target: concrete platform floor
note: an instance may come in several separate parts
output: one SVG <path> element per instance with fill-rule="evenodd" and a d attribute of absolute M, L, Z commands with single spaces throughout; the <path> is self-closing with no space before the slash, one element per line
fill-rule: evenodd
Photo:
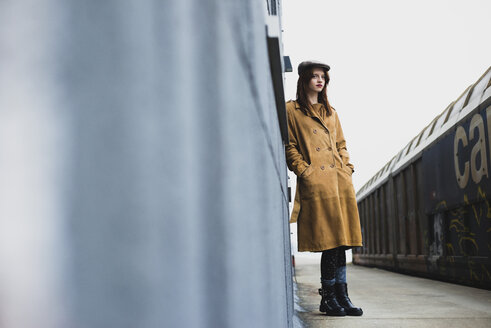
<path fill-rule="evenodd" d="M 349 296 L 353 303 L 363 309 L 364 313 L 362 317 L 329 317 L 319 312 L 320 297 L 317 292 L 320 285 L 319 259 L 311 256 L 305 257 L 297 255 L 295 271 L 296 286 L 295 297 L 296 327 L 306 327 L 310 328 L 325 327 L 363 328 L 372 327 L 405 327 L 457 328 L 467 327 L 478 328 L 491 327 L 491 291 L 399 274 L 383 270 L 352 265 L 348 264 L 347 273 Z"/>

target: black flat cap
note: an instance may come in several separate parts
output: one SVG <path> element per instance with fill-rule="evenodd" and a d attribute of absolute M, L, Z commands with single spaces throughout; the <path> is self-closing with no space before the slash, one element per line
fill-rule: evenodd
<path fill-rule="evenodd" d="M 328 71 L 330 70 L 330 66 L 321 62 L 312 60 L 308 61 L 305 61 L 301 62 L 298 66 L 298 70 L 297 70 L 299 75 L 305 70 L 314 67 L 318 67 L 326 69 Z"/>

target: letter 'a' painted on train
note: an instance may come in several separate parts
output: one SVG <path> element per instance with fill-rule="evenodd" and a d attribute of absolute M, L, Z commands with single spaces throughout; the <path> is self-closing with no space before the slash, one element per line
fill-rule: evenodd
<path fill-rule="evenodd" d="M 486 150 L 485 131 L 483 119 L 481 115 L 478 113 L 472 117 L 470 124 L 469 133 L 469 140 L 474 140 L 474 131 L 477 129 L 479 132 L 479 137 L 476 142 L 472 149 L 471 154 L 471 173 L 472 179 L 476 184 L 480 182 L 483 176 L 484 175 L 488 176 L 487 169 L 487 157 Z M 479 169 L 477 169 L 478 166 L 476 161 L 478 153 L 480 153 L 480 162 Z"/>
<path fill-rule="evenodd" d="M 454 143 L 454 156 L 455 170 L 458 186 L 463 189 L 467 184 L 469 177 L 469 163 L 467 160 L 464 165 L 464 171 L 462 175 L 459 167 L 458 148 L 460 139 L 465 148 L 468 144 L 466 132 L 462 126 L 458 126 L 455 134 Z"/>

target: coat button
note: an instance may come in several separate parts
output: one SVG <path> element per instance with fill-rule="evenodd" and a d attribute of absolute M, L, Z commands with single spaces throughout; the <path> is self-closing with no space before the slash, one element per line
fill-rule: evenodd
<path fill-rule="evenodd" d="M 331 164 L 330 167 L 333 168 L 336 166 L 333 164 Z"/>
<path fill-rule="evenodd" d="M 320 170 L 324 170 L 325 168 L 326 167 L 322 165 L 320 168 L 322 169 Z"/>
<path fill-rule="evenodd" d="M 324 131 L 327 135 L 329 133 L 328 130 L 324 130 Z"/>
<path fill-rule="evenodd" d="M 332 151 L 332 147 L 328 147 L 328 151 Z"/>
<path fill-rule="evenodd" d="M 314 128 L 313 133 L 316 134 L 317 132 L 316 128 L 315 130 Z"/>
<path fill-rule="evenodd" d="M 318 147 L 317 146 L 316 151 L 320 151 L 320 148 Z"/>

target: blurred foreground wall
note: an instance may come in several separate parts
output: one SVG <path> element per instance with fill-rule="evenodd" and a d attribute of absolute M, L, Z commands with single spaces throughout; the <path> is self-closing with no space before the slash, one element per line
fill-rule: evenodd
<path fill-rule="evenodd" d="M 0 328 L 89 327 L 292 327 L 292 293 L 284 150 L 279 127 L 267 48 L 266 14 L 279 15 L 278 1 L 243 0 L 117 1 L 5 0 L 0 2 Z"/>

